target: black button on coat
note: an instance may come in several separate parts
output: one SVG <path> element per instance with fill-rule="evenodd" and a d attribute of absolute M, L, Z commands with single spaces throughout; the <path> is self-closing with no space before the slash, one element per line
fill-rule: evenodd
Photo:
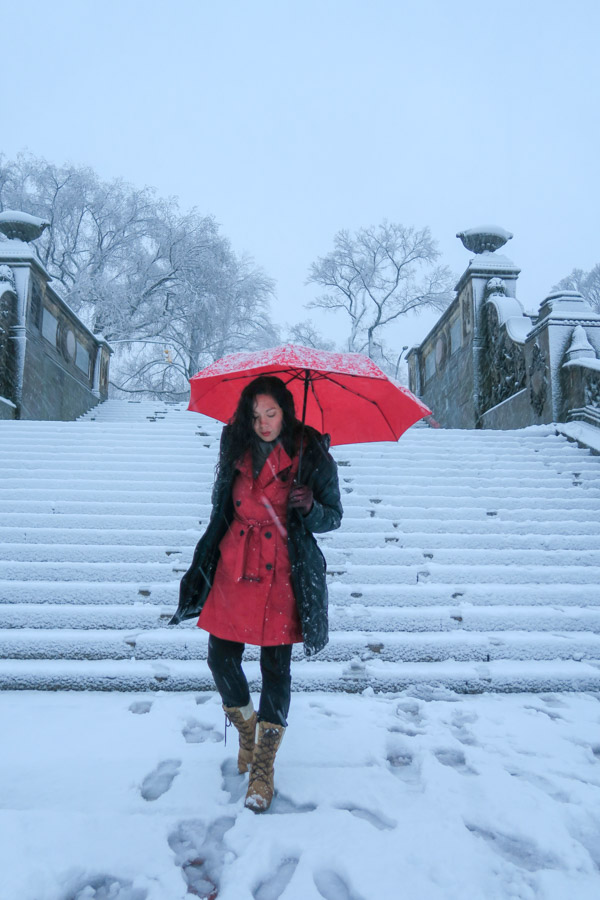
<path fill-rule="evenodd" d="M 307 443 L 303 452 L 301 482 L 311 488 L 314 500 L 312 510 L 305 516 L 297 509 L 288 506 L 287 527 L 287 542 L 292 574 L 292 585 L 302 625 L 305 655 L 310 656 L 320 651 L 328 642 L 328 599 L 325 559 L 313 535 L 339 528 L 343 514 L 336 463 L 329 452 L 330 438 L 307 426 L 305 432 Z M 227 455 L 223 453 L 230 435 L 229 426 L 225 426 L 222 431 L 219 463 L 211 497 L 212 511 L 207 529 L 197 544 L 190 567 L 181 579 L 178 609 L 168 624 L 177 624 L 185 619 L 198 617 L 210 591 L 219 556 L 219 545 L 233 519 L 232 487 L 235 469 L 223 463 Z"/>

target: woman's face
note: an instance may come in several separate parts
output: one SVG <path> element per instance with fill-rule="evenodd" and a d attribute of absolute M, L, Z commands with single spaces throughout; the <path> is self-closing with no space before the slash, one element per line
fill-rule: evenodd
<path fill-rule="evenodd" d="M 283 421 L 283 413 L 281 408 L 277 402 L 272 396 L 264 394 L 258 394 L 255 399 L 254 404 L 254 410 L 253 427 L 256 434 L 264 441 L 273 441 L 278 438 L 282 429 Z"/>

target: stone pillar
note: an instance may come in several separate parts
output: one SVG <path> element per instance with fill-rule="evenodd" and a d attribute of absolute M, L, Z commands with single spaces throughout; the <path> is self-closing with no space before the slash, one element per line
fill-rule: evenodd
<path fill-rule="evenodd" d="M 560 421 L 565 405 L 561 383 L 560 370 L 573 339 L 574 328 L 581 326 L 586 332 L 588 339 L 600 349 L 600 315 L 596 314 L 580 293 L 573 291 L 552 292 L 541 304 L 536 322 L 527 337 L 526 345 L 531 349 L 531 361 L 528 372 L 533 404 L 537 396 L 539 405 L 543 405 L 544 392 L 548 393 L 544 421 Z"/>
<path fill-rule="evenodd" d="M 35 258 L 39 265 L 35 252 L 27 244 L 40 236 L 49 223 L 37 217 L 13 210 L 5 210 L 0 215 L 0 232 L 9 239 L 1 245 L 2 257 L 12 261 L 10 268 L 14 281 L 17 298 L 17 308 L 16 323 L 10 328 L 10 338 L 13 348 L 13 400 L 16 405 L 16 419 L 21 417 L 27 337 L 26 328 L 26 314 L 30 285 L 31 259 Z"/>
<path fill-rule="evenodd" d="M 101 346 L 98 346 L 96 352 L 93 365 L 93 382 L 92 393 L 99 401 L 101 399 L 100 386 L 100 374 L 102 355 L 102 350 Z M 103 335 L 93 335 L 99 340 L 103 340 Z"/>
<path fill-rule="evenodd" d="M 485 339 L 482 318 L 483 305 L 487 295 L 487 285 L 490 280 L 496 278 L 501 279 L 506 296 L 516 298 L 516 283 L 520 270 L 508 257 L 495 252 L 512 238 L 512 234 L 496 226 L 482 226 L 457 234 L 466 248 L 476 254 L 459 280 L 456 287 L 460 302 L 463 325 L 463 340 L 470 340 L 472 347 L 472 378 L 474 417 L 474 427 L 481 427 L 482 400 L 481 391 L 482 372 L 485 365 Z"/>
<path fill-rule="evenodd" d="M 112 350 L 102 337 L 99 341 L 77 316 L 51 284 L 51 278 L 30 242 L 41 234 L 47 223 L 19 211 L 5 211 L 0 214 L 0 234 L 4 234 L 7 240 L 0 239 L 0 299 L 10 297 L 11 304 L 1 303 L 0 311 L 8 336 L 0 346 L 0 363 L 9 375 L 3 381 L 10 384 L 10 394 L 4 406 L 10 405 L 12 418 L 69 420 L 77 417 L 108 396 L 108 364 Z M 1 413 L 5 419 L 8 412 L 4 408 Z"/>

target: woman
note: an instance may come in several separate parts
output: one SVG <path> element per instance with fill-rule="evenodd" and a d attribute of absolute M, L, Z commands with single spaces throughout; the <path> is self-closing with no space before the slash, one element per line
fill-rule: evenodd
<path fill-rule="evenodd" d="M 264 375 L 245 386 L 231 423 L 223 428 L 209 524 L 195 551 L 192 564 L 181 580 L 179 607 L 170 624 L 199 615 L 198 626 L 209 632 L 208 661 L 228 719 L 239 731 L 238 771 L 251 771 L 245 805 L 257 812 L 268 808 L 273 798 L 273 760 L 285 732 L 290 702 L 292 644 L 302 642 L 307 657 L 321 650 L 328 641 L 326 562 L 312 534 L 338 528 L 343 514 L 336 465 L 329 452 L 330 437 L 302 424 L 296 419 L 293 396 L 279 378 Z M 259 709 L 255 713 L 241 662 L 245 643 L 261 646 L 262 686 Z M 300 440 L 303 446 L 301 476 L 297 478 Z"/>

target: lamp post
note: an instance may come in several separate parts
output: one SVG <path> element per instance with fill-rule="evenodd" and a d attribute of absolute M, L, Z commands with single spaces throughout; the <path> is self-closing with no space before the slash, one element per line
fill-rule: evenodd
<path fill-rule="evenodd" d="M 398 374 L 399 367 L 403 353 L 407 350 L 408 350 L 408 345 L 404 345 L 406 346 L 403 346 L 398 358 L 395 370 L 395 376 L 393 377 L 397 378 Z"/>

